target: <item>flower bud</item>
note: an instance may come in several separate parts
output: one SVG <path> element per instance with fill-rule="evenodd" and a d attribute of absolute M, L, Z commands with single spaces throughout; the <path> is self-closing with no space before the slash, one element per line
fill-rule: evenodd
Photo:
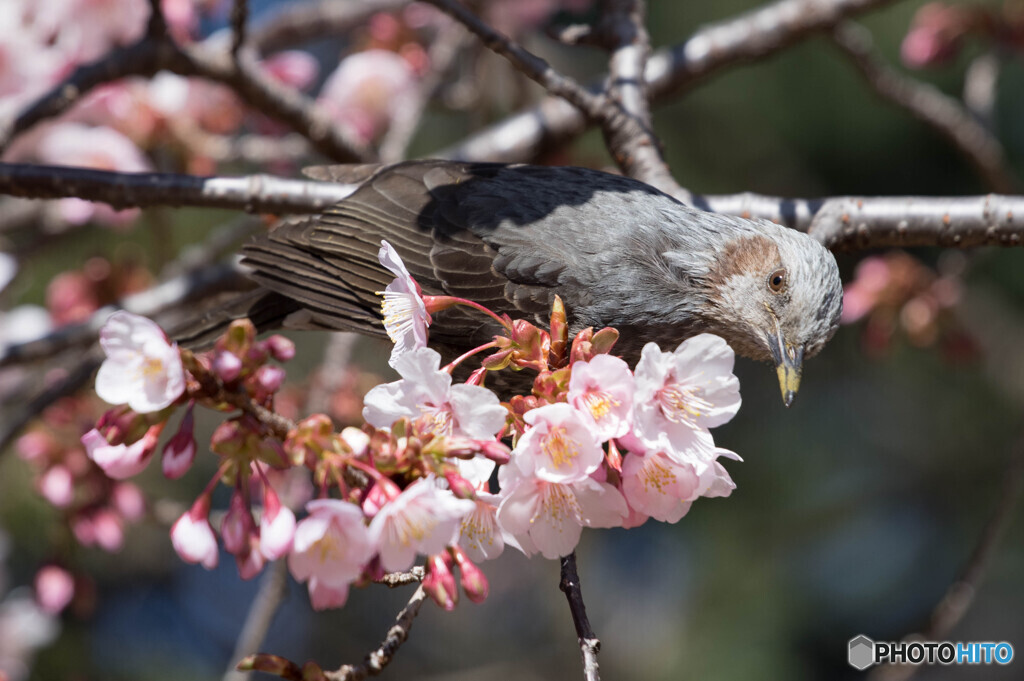
<path fill-rule="evenodd" d="M 263 341 L 264 346 L 271 356 L 276 360 L 280 362 L 286 362 L 292 359 L 295 355 L 295 345 L 291 340 L 279 334 L 276 334 L 271 336 Z"/>
<path fill-rule="evenodd" d="M 170 532 L 173 546 L 180 557 L 187 562 L 201 564 L 207 569 L 213 569 L 217 564 L 219 556 L 216 537 L 209 522 L 210 497 L 204 493 L 195 502 L 192 507 L 179 518 L 172 527 Z"/>
<path fill-rule="evenodd" d="M 194 434 L 194 421 L 192 404 L 186 410 L 186 411 L 177 433 L 168 441 L 163 450 L 162 459 L 162 466 L 163 474 L 169 479 L 178 479 L 189 470 L 195 458 L 197 449 Z"/>
<path fill-rule="evenodd" d="M 489 459 L 500 465 L 508 463 L 510 459 L 511 451 L 508 447 L 499 441 L 487 441 L 482 443 L 481 453 Z"/>
<path fill-rule="evenodd" d="M 473 485 L 455 470 L 448 470 L 444 472 L 444 479 L 448 482 L 449 488 L 456 497 L 464 499 L 474 499 L 476 495 Z"/>
<path fill-rule="evenodd" d="M 278 496 L 271 486 L 264 484 L 264 510 L 260 524 L 260 551 L 267 560 L 276 560 L 284 556 L 291 550 L 296 526 L 296 520 L 292 511 L 281 504 Z"/>
<path fill-rule="evenodd" d="M 441 607 L 447 611 L 453 610 L 458 600 L 458 592 L 454 576 L 450 571 L 451 558 L 446 554 L 430 555 L 426 561 L 427 573 L 422 583 L 425 592 Z"/>
<path fill-rule="evenodd" d="M 255 534 L 256 526 L 249 507 L 240 491 L 236 490 L 231 497 L 228 510 L 224 517 L 221 527 L 221 535 L 225 550 L 234 555 L 238 555 L 247 550 L 250 544 L 250 538 Z"/>
<path fill-rule="evenodd" d="M 241 373 L 243 366 L 241 359 L 233 353 L 226 351 L 218 351 L 214 357 L 212 364 L 212 368 L 214 372 L 220 379 L 223 383 L 230 383 L 236 380 Z"/>
<path fill-rule="evenodd" d="M 71 601 L 75 592 L 74 578 L 68 571 L 56 565 L 47 565 L 40 569 L 35 576 L 34 585 L 37 602 L 43 611 L 52 615 L 60 613 Z"/>
<path fill-rule="evenodd" d="M 459 546 L 455 545 L 448 548 L 450 553 L 454 558 L 460 572 L 462 586 L 468 598 L 475 603 L 479 603 L 485 600 L 489 593 L 489 582 L 481 569 L 474 564 Z"/>
<path fill-rule="evenodd" d="M 286 374 L 285 370 L 281 367 L 270 365 L 264 365 L 257 370 L 254 376 L 254 381 L 260 392 L 265 395 L 269 395 L 274 393 L 280 388 L 284 381 Z"/>

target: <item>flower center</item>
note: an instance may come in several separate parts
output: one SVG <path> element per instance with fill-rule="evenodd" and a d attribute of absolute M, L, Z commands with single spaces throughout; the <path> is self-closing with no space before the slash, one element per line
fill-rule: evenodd
<path fill-rule="evenodd" d="M 384 318 L 383 323 L 390 339 L 396 343 L 403 333 L 413 323 L 414 304 L 410 295 L 406 293 L 396 292 L 384 292 L 381 306 L 382 314 Z"/>
<path fill-rule="evenodd" d="M 567 485 L 555 483 L 543 483 L 544 487 L 542 494 L 540 515 L 544 516 L 552 523 L 560 523 L 566 520 L 579 517 L 580 509 L 575 496 Z M 531 525 L 536 518 L 531 519 Z"/>
<path fill-rule="evenodd" d="M 572 464 L 572 460 L 578 456 L 579 449 L 575 441 L 570 438 L 565 428 L 561 426 L 549 428 L 542 440 L 541 449 L 545 456 L 549 457 L 556 468 L 561 468 Z"/>
<path fill-rule="evenodd" d="M 698 428 L 697 419 L 706 413 L 711 409 L 712 404 L 703 397 L 704 389 L 694 386 L 687 387 L 674 383 L 659 390 L 656 397 L 663 414 L 670 421 L 687 425 L 694 428 Z"/>
<path fill-rule="evenodd" d="M 429 403 L 421 407 L 425 423 L 422 424 L 426 431 L 436 436 L 448 436 L 452 434 L 454 430 L 454 418 L 450 405 L 446 404 L 440 406 L 436 406 Z"/>
<path fill-rule="evenodd" d="M 666 464 L 656 455 L 645 456 L 645 461 L 640 473 L 639 477 L 645 488 L 649 491 L 653 491 L 659 494 L 665 494 L 667 487 L 675 481 L 675 476 Z"/>
<path fill-rule="evenodd" d="M 585 407 L 592 415 L 595 421 L 599 421 L 609 414 L 612 408 L 620 406 L 621 403 L 606 391 L 598 390 L 588 391 L 584 393 L 580 399 Z"/>
<path fill-rule="evenodd" d="M 141 366 L 139 370 L 141 374 L 144 378 L 151 378 L 162 375 L 165 371 L 164 363 L 161 358 L 147 356 L 143 358 Z"/>

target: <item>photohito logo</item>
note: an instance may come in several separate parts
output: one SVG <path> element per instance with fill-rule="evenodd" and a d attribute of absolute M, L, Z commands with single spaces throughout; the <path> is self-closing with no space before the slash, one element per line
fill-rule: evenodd
<path fill-rule="evenodd" d="M 1013 660 L 1014 652 L 1013 646 L 1006 642 L 978 642 L 922 641 L 876 642 L 864 635 L 858 635 L 848 641 L 848 663 L 857 670 L 864 670 L 874 664 L 890 663 L 897 664 L 940 664 L 944 665 L 957 664 L 1008 664 Z"/>

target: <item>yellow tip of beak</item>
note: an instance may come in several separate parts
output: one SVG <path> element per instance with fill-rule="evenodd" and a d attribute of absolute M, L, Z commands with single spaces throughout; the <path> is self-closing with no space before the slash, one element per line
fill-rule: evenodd
<path fill-rule="evenodd" d="M 799 389 L 801 377 L 801 372 L 799 367 L 795 367 L 787 363 L 780 363 L 777 367 L 777 373 L 779 381 L 782 398 L 784 403 L 787 408 L 791 406 Z"/>

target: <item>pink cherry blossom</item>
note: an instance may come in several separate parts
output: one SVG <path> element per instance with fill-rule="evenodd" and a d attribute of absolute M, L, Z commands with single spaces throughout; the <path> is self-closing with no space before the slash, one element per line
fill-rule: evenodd
<path fill-rule="evenodd" d="M 496 513 L 501 500 L 500 496 L 478 491 L 474 502 L 476 508 L 462 519 L 459 530 L 458 543 L 474 561 L 492 560 L 502 554 L 506 541 L 506 536 L 497 520 Z"/>
<path fill-rule="evenodd" d="M 219 555 L 216 537 L 209 521 L 209 497 L 204 494 L 196 500 L 192 507 L 175 522 L 171 529 L 171 536 L 173 547 L 180 557 L 186 562 L 202 564 L 206 569 L 212 569 L 217 566 Z"/>
<path fill-rule="evenodd" d="M 421 294 L 419 285 L 413 280 L 404 263 L 390 244 L 386 241 L 382 241 L 378 256 L 380 263 L 395 275 L 396 279 L 387 286 L 383 294 L 382 310 L 384 326 L 394 346 L 389 362 L 393 368 L 399 356 L 416 348 L 425 347 L 427 342 L 427 328 L 431 321 Z"/>
<path fill-rule="evenodd" d="M 160 327 L 148 319 L 119 310 L 109 317 L 100 332 L 100 343 L 107 357 L 99 369 L 96 380 L 96 393 L 110 404 L 126 404 L 138 413 L 158 411 L 170 405 L 185 391 L 184 371 L 176 344 L 170 343 Z"/>
<path fill-rule="evenodd" d="M 303 90 L 309 87 L 316 79 L 319 74 L 319 65 L 316 59 L 310 53 L 299 50 L 286 50 L 272 55 L 261 62 L 261 67 L 274 79 L 298 89 Z"/>
<path fill-rule="evenodd" d="M 159 424 L 148 429 L 141 439 L 129 445 L 124 444 L 110 445 L 104 435 L 94 428 L 81 437 L 81 441 L 89 458 L 95 462 L 109 477 L 120 480 L 136 475 L 145 468 L 156 448 L 163 425 Z"/>
<path fill-rule="evenodd" d="M 532 475 L 547 482 L 566 483 L 582 480 L 598 469 L 604 458 L 604 453 L 592 428 L 592 422 L 571 406 L 564 403 L 546 405 L 532 410 L 524 414 L 524 419 L 531 427 L 521 436 L 512 453 L 512 460 L 523 474 Z"/>
<path fill-rule="evenodd" d="M 634 382 L 633 375 L 625 361 L 612 355 L 598 355 L 588 362 L 575 362 L 572 366 L 567 401 L 579 411 L 588 415 L 593 419 L 599 439 L 603 442 L 611 438 L 620 437 L 629 431 L 632 421 Z"/>
<path fill-rule="evenodd" d="M 307 581 L 312 605 L 317 610 L 343 606 L 347 598 L 349 584 L 360 576 L 364 566 L 372 557 L 376 550 L 364 521 L 364 515 L 357 505 L 333 499 L 322 499 L 309 502 L 306 507 L 310 515 L 298 523 L 295 530 L 293 547 L 288 559 L 289 569 L 297 581 Z"/>
<path fill-rule="evenodd" d="M 634 434 L 646 451 L 658 450 L 677 453 L 695 451 L 704 458 L 710 458 L 713 441 L 707 430 L 729 421 L 740 408 L 739 382 L 732 372 L 734 353 L 724 340 L 711 334 L 700 334 L 685 341 L 672 353 L 664 353 L 652 342 L 644 347 L 635 371 L 636 391 L 634 398 Z"/>
<path fill-rule="evenodd" d="M 450 492 L 439 488 L 434 477 L 430 476 L 419 480 L 408 487 L 396 498 L 383 506 L 370 523 L 369 529 L 372 543 L 379 548 L 381 565 L 388 572 L 407 570 L 411 567 L 417 553 L 432 554 L 441 552 L 453 539 L 462 519 L 477 508 L 473 501 L 454 497 Z"/>
<path fill-rule="evenodd" d="M 481 387 L 462 384 L 452 385 L 452 376 L 439 368 L 441 359 L 440 354 L 429 348 L 417 348 L 397 356 L 393 365 L 401 376 L 402 380 L 374 387 L 365 395 L 363 415 L 366 421 L 377 428 L 389 428 L 398 418 L 425 419 L 429 422 L 429 430 L 437 435 L 490 439 L 504 426 L 507 412 L 493 392 Z"/>
<path fill-rule="evenodd" d="M 612 527 L 621 525 L 628 512 L 628 507 L 621 493 L 610 484 L 587 478 L 570 483 L 547 482 L 531 475 L 525 475 L 512 466 L 504 466 L 499 471 L 503 500 L 498 510 L 497 519 L 502 528 L 513 536 L 526 556 L 538 552 L 550 559 L 567 555 L 576 548 L 583 526 L 596 527 Z"/>
<path fill-rule="evenodd" d="M 632 453 L 624 457 L 622 475 L 622 491 L 631 509 L 660 521 L 674 523 L 681 519 L 688 511 L 692 501 L 700 495 L 701 478 L 692 464 L 681 463 L 661 452 L 645 454 Z"/>
<path fill-rule="evenodd" d="M 318 103 L 352 135 L 367 144 L 380 137 L 397 117 L 411 108 L 418 94 L 417 79 L 408 62 L 395 52 L 379 49 L 373 49 L 347 56 L 327 79 L 318 98 Z"/>
<path fill-rule="evenodd" d="M 71 602 L 75 591 L 73 576 L 67 570 L 55 565 L 47 565 L 39 570 L 35 576 L 34 585 L 37 602 L 43 611 L 52 614 L 58 614 Z"/>

